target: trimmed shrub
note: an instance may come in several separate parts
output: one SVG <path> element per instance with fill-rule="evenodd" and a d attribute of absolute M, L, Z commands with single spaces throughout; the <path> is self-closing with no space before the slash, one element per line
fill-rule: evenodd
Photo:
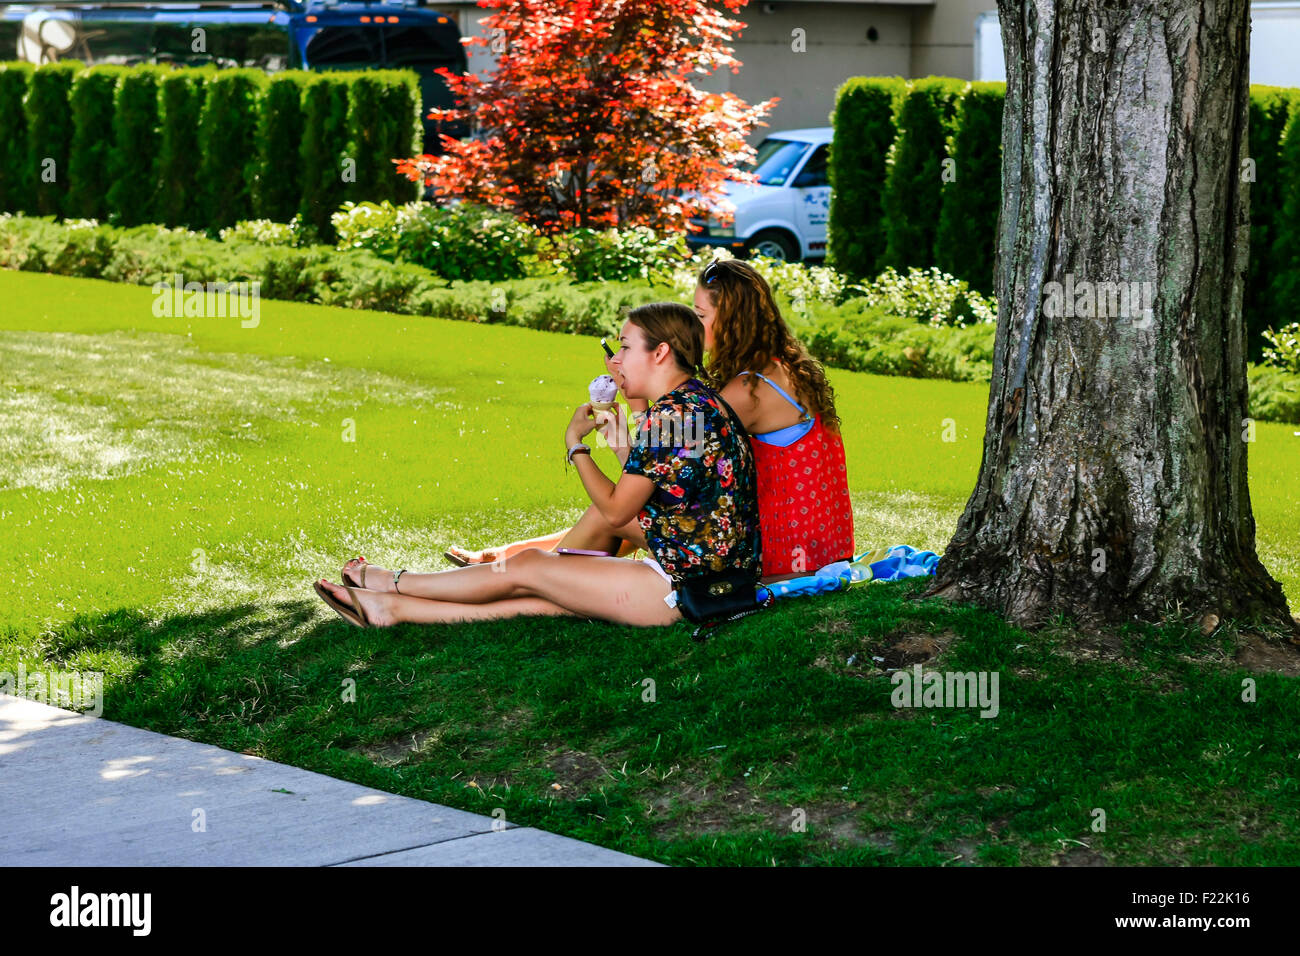
<path fill-rule="evenodd" d="M 113 115 L 114 144 L 109 157 L 110 185 L 107 196 L 110 219 L 114 224 L 131 226 L 156 220 L 159 183 L 157 163 L 160 148 L 159 95 L 160 67 L 137 67 L 126 72 L 117 87 Z"/>
<path fill-rule="evenodd" d="M 184 226 L 196 229 L 203 224 L 201 193 L 199 186 L 199 126 L 205 98 L 206 84 L 216 72 L 211 68 L 173 70 L 163 75 L 160 85 L 161 119 L 160 149 L 158 163 L 159 189 L 156 208 L 159 221 L 171 227 Z"/>
<path fill-rule="evenodd" d="M 253 69 L 220 70 L 209 79 L 199 126 L 199 183 L 203 214 L 201 221 L 204 228 L 215 230 L 253 217 L 252 185 L 257 173 L 256 140 L 256 117 L 260 98 L 266 83 L 266 73 Z"/>
<path fill-rule="evenodd" d="M 1294 316 L 1294 303 L 1300 300 L 1300 109 L 1291 109 L 1284 131 L 1278 161 L 1279 171 L 1278 214 L 1273 220 L 1274 238 L 1270 248 L 1273 273 L 1268 293 L 1270 302 L 1278 307 L 1279 315 L 1264 314 L 1258 321 L 1259 325 L 1276 327 L 1286 324 L 1286 320 Z M 1252 246 L 1252 256 L 1258 255 L 1258 250 Z M 1252 210 L 1255 201 L 1252 195 Z"/>
<path fill-rule="evenodd" d="M 117 85 L 124 72 L 124 67 L 109 65 L 93 67 L 78 73 L 73 82 L 70 100 L 73 117 L 73 133 L 69 161 L 70 184 L 65 207 L 65 216 L 90 219 L 106 219 L 108 214 L 106 186 L 110 181 L 109 155 L 114 139 L 113 122 L 115 97 Z"/>
<path fill-rule="evenodd" d="M 344 199 L 342 159 L 346 148 L 345 143 L 348 109 L 348 74 L 328 73 L 313 76 L 307 81 L 303 101 L 304 131 L 299 155 L 302 192 L 300 211 L 304 227 L 319 241 L 333 241 L 335 234 L 330 219 Z"/>
<path fill-rule="evenodd" d="M 82 62 L 69 60 L 39 66 L 31 75 L 30 88 L 25 105 L 29 146 L 28 166 L 31 186 L 30 209 L 41 215 L 62 215 L 70 180 L 69 159 L 73 130 L 70 96 L 73 79 L 83 67 Z"/>
<path fill-rule="evenodd" d="M 418 184 L 398 175 L 393 161 L 419 154 L 423 134 L 420 118 L 420 94 L 416 75 L 408 71 L 381 70 L 364 72 L 353 76 L 350 86 L 347 118 L 348 140 L 346 158 L 355 162 L 355 180 L 346 186 L 347 198 L 354 201 L 389 201 L 398 203 L 417 199 L 419 192 Z"/>
<path fill-rule="evenodd" d="M 397 208 L 387 201 L 380 203 L 347 203 L 331 218 L 342 248 L 366 249 L 390 261 L 403 261 L 422 266 L 447 279 L 495 281 L 526 276 L 530 259 L 535 257 L 540 241 L 534 230 L 504 211 L 471 205 L 442 208 L 414 201 Z"/>
<path fill-rule="evenodd" d="M 1274 245 L 1281 192 L 1281 179 L 1279 165 L 1281 144 L 1296 91 L 1272 86 L 1251 86 L 1249 101 L 1249 157 L 1253 164 L 1253 177 L 1250 181 L 1250 252 L 1243 298 L 1249 361 L 1259 361 L 1264 347 L 1262 332 L 1277 321 L 1279 302 L 1273 296 L 1272 280 L 1277 274 Z"/>
<path fill-rule="evenodd" d="M 288 222 L 298 212 L 303 190 L 299 156 L 304 126 L 302 104 L 303 92 L 310 74 L 304 71 L 290 71 L 273 75 L 262 98 L 258 121 L 258 174 L 254 194 L 254 206 L 259 217 L 278 222 Z"/>
<path fill-rule="evenodd" d="M 963 82 L 935 76 L 909 83 L 901 101 L 897 117 L 898 135 L 890 158 L 884 198 L 886 246 L 883 265 L 902 270 L 909 266 L 928 267 L 934 264 L 935 242 L 943 193 L 942 173 L 947 141 L 952 129 L 956 101 Z"/>
<path fill-rule="evenodd" d="M 896 105 L 905 88 L 905 82 L 899 77 L 860 77 L 849 80 L 838 90 L 831 120 L 834 131 L 834 144 L 829 157 L 828 176 L 832 188 L 828 222 L 827 264 L 853 280 L 874 276 L 879 270 L 885 251 L 884 209 L 883 202 L 887 170 L 886 157 L 897 133 L 894 121 Z"/>
<path fill-rule="evenodd" d="M 952 178 L 944 182 L 935 243 L 935 262 L 940 269 L 970 284 L 976 291 L 993 294 L 993 269 L 998 240 L 997 230 L 1001 198 L 1001 139 L 1005 83 L 968 83 L 961 97 L 956 116 L 956 129 L 949 141 L 948 154 L 951 159 Z"/>
<path fill-rule="evenodd" d="M 29 63 L 0 63 L 0 138 L 0 211 L 20 212 L 27 210 L 31 195 L 27 120 L 24 108 L 24 100 L 28 91 L 33 70 Z"/>

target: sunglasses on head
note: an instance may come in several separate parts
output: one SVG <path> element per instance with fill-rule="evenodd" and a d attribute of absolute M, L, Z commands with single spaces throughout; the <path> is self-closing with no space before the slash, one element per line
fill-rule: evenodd
<path fill-rule="evenodd" d="M 710 284 L 726 271 L 720 267 L 721 260 L 715 259 L 705 269 L 703 275 L 703 284 Z"/>

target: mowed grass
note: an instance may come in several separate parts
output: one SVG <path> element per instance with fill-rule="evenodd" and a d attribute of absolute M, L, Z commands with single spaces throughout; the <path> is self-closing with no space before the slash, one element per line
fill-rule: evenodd
<path fill-rule="evenodd" d="M 1129 629 L 1100 644 L 1081 642 L 1064 621 L 1031 637 L 978 609 L 910 599 L 925 582 L 888 583 L 786 604 L 695 645 L 686 626 L 646 630 L 565 619 L 355 631 L 322 606 L 309 584 L 358 552 L 385 566 L 438 569 L 447 544 L 475 547 L 559 529 L 580 515 L 586 496 L 562 461 L 564 424 L 602 366 L 595 339 L 266 301 L 255 329 L 235 318 L 155 318 L 150 290 L 89 280 L 0 272 L 0 531 L 13 559 L 10 599 L 0 604 L 0 670 L 101 670 L 108 676 L 104 716 L 487 814 L 675 864 L 1300 863 L 1297 680 L 1241 670 L 1230 628 L 1209 639 L 1172 629 Z M 900 543 L 943 552 L 979 471 L 986 387 L 831 372 L 844 424 L 858 550 Z M 1300 442 L 1294 427 L 1261 423 L 1249 456 L 1260 555 L 1296 608 L 1300 589 Z M 964 709 L 896 709 L 883 662 L 1000 673 L 1000 712 L 990 720 Z M 1258 681 L 1256 702 L 1241 701 L 1244 676 Z M 955 422 L 957 441 L 941 441 L 946 418 Z M 596 458 L 614 476 L 612 455 Z"/>

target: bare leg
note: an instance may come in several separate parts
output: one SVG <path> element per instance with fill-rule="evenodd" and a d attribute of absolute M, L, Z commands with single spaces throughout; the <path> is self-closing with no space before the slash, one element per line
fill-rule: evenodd
<path fill-rule="evenodd" d="M 513 542 L 493 548 L 486 548 L 479 552 L 471 552 L 453 547 L 448 549 L 470 563 L 486 563 L 516 554 L 529 548 L 553 550 L 557 547 L 585 550 L 599 550 L 622 556 L 644 546 L 644 538 L 635 522 L 631 522 L 628 527 L 635 530 L 636 537 L 631 539 L 633 547 L 626 546 L 629 540 L 620 529 L 613 529 L 593 505 L 590 505 L 571 529 L 536 538 Z"/>
<path fill-rule="evenodd" d="M 500 557 L 508 557 L 530 547 L 545 550 L 553 550 L 570 531 L 563 530 L 541 537 L 513 542 L 494 548 L 486 548 L 479 551 L 470 551 L 453 545 L 446 550 L 471 564 L 489 563 Z"/>
<path fill-rule="evenodd" d="M 557 547 L 605 551 L 622 558 L 640 549 L 649 550 L 644 534 L 635 519 L 619 529 L 613 529 L 592 504 L 572 529 L 545 537 L 509 543 L 498 549 L 486 549 L 478 553 L 465 551 L 454 547 L 449 549 L 474 565 L 487 564 L 516 555 L 530 548 L 552 550 Z M 378 565 L 370 565 L 367 570 L 366 589 L 386 591 L 393 590 L 391 572 Z M 347 577 L 354 582 L 359 579 L 359 565 L 363 559 L 352 559 L 343 567 Z M 403 575 L 399 586 L 403 592 L 419 593 L 407 585 L 419 576 L 409 572 Z M 488 556 L 499 552 L 502 558 L 487 557 L 483 560 L 475 560 L 477 555 Z"/>
<path fill-rule="evenodd" d="M 680 612 L 663 603 L 671 588 L 654 570 L 639 563 L 615 558 L 560 554 L 532 548 L 490 566 L 470 567 L 417 576 L 420 595 L 362 590 L 354 592 L 369 620 L 378 627 L 403 622 L 433 622 L 496 619 L 525 615 L 567 615 L 614 621 L 639 626 L 664 626 L 681 620 Z M 345 606 L 353 602 L 348 590 L 336 585 L 322 582 Z M 410 574 L 402 577 L 404 590 Z"/>

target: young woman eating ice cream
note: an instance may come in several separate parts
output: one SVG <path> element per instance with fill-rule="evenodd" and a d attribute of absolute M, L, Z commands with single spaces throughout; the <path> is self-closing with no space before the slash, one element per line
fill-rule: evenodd
<path fill-rule="evenodd" d="M 810 357 L 782 319 L 769 286 L 752 266 L 737 260 L 717 260 L 702 270 L 694 296 L 694 310 L 703 325 L 708 359 L 704 376 L 737 413 L 751 438 L 759 473 L 759 495 L 764 547 L 763 580 L 770 581 L 812 573 L 819 567 L 852 556 L 854 545 L 852 510 L 848 492 L 844 451 L 832 390 L 819 363 Z M 647 546 L 635 524 L 612 527 L 595 508 L 589 508 L 571 530 L 478 552 L 451 549 L 446 556 L 459 563 L 488 562 L 529 547 L 586 549 L 625 554 Z M 353 559 L 344 572 L 356 576 L 365 559 Z M 645 405 L 628 396 L 634 413 Z M 613 428 L 601 431 L 613 445 Z"/>
<path fill-rule="evenodd" d="M 612 365 L 626 396 L 650 403 L 638 440 L 617 449 L 624 468 L 617 483 L 611 482 L 591 460 L 591 449 L 581 441 L 596 427 L 588 404 L 577 407 L 564 436 L 567 459 L 574 465 L 595 510 L 610 527 L 638 526 L 652 556 L 642 561 L 561 553 L 533 548 L 519 550 L 493 565 L 472 566 L 428 574 L 389 572 L 374 566 L 355 569 L 368 588 L 316 582 L 317 594 L 345 619 L 359 626 L 389 626 L 402 622 L 440 622 L 497 619 L 526 615 L 569 615 L 643 626 L 669 625 L 682 620 L 673 592 L 685 580 L 722 571 L 742 571 L 757 583 L 762 564 L 755 466 L 751 447 L 725 401 L 697 377 L 703 352 L 704 328 L 690 309 L 678 303 L 660 303 L 633 308 L 624 324 Z"/>

